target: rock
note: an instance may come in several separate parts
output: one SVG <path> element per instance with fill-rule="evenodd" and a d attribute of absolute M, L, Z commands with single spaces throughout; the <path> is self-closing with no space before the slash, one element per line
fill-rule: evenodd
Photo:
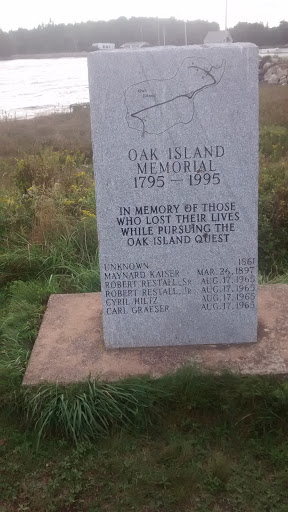
<path fill-rule="evenodd" d="M 268 80 L 268 79 L 272 74 L 276 74 L 277 72 L 277 66 L 271 66 L 266 72 L 264 78 L 264 80 Z"/>
<path fill-rule="evenodd" d="M 268 60 L 261 59 L 259 65 L 259 81 L 264 81 L 270 84 L 276 84 L 278 83 L 282 85 L 288 83 L 288 59 L 281 59 L 277 57 L 273 57 L 271 60 L 270 56 Z"/>
<path fill-rule="evenodd" d="M 280 67 L 278 68 L 276 73 L 278 78 L 281 79 L 282 77 L 286 77 L 288 74 L 288 69 L 283 69 Z"/>
<path fill-rule="evenodd" d="M 259 61 L 259 66 L 261 70 L 267 62 L 268 63 L 271 65 L 272 65 L 271 61 L 271 57 L 268 55 L 265 56 L 260 58 Z M 268 65 L 267 68 L 268 70 Z"/>
<path fill-rule="evenodd" d="M 267 80 L 268 84 L 277 84 L 278 82 L 278 78 L 276 74 L 271 74 L 273 75 L 269 76 Z"/>

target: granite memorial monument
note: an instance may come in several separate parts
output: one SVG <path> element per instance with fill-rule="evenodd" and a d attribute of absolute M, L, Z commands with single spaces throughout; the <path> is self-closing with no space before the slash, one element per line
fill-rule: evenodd
<path fill-rule="evenodd" d="M 199 344 L 244 343 L 255 342 L 257 338 L 257 242 L 258 158 L 258 48 L 251 44 L 233 44 L 148 48 L 137 50 L 115 50 L 91 53 L 88 60 L 91 114 L 103 308 L 104 339 L 107 348 Z"/>

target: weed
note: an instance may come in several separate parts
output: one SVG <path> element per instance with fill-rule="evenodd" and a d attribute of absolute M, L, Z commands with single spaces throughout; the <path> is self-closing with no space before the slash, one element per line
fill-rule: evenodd
<path fill-rule="evenodd" d="M 288 127 L 274 126 L 265 126 L 261 129 L 260 138 L 260 151 L 262 155 L 271 157 L 273 161 L 277 161 L 288 153 Z"/>

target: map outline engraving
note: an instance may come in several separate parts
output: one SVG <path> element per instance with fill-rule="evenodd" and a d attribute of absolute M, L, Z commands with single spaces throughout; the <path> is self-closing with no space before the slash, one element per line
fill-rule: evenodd
<path fill-rule="evenodd" d="M 194 120 L 195 111 L 194 98 L 201 92 L 210 87 L 214 87 L 220 83 L 225 72 L 226 64 L 226 60 L 222 59 L 221 65 L 214 65 L 205 58 L 193 57 L 188 56 L 184 58 L 180 65 L 179 65 L 175 74 L 169 78 L 157 79 L 159 78 L 148 79 L 132 84 L 124 91 L 124 102 L 126 109 L 126 121 L 129 128 L 141 132 L 143 138 L 146 134 L 153 135 L 159 135 L 164 133 L 179 124 L 188 125 Z M 187 61 L 193 63 L 185 69 L 194 69 L 198 72 L 199 71 L 205 74 L 201 78 L 209 77 L 212 81 L 212 83 L 207 83 L 202 86 L 184 93 L 182 93 L 162 101 L 140 108 L 139 110 L 131 109 L 128 104 L 129 100 L 128 96 L 128 92 L 143 86 L 149 84 L 148 89 L 154 82 L 163 84 L 175 80 L 180 73 L 181 68 L 184 68 Z M 192 108 L 191 117 L 188 121 L 178 120 L 178 119 L 172 124 L 159 131 L 150 131 L 147 129 L 145 124 L 146 120 L 142 118 L 144 112 L 149 111 L 153 112 L 153 109 L 160 108 L 181 98 L 186 98 L 191 101 Z M 141 128 L 133 126 L 131 126 L 131 118 L 133 123 L 137 119 L 141 124 Z M 216 71 L 216 77 L 212 73 L 212 69 Z M 155 95 L 146 95 L 149 97 L 153 98 Z M 201 61 L 202 66 L 196 65 Z M 221 71 L 218 77 L 217 74 L 219 70 Z M 204 65 L 209 68 L 202 67 Z M 192 89 L 193 84 L 191 84 Z"/>

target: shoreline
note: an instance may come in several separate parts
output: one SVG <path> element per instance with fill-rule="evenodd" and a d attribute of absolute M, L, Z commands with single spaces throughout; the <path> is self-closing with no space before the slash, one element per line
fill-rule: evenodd
<path fill-rule="evenodd" d="M 48 117 L 58 115 L 69 115 L 88 110 L 90 107 L 90 102 L 83 102 L 85 101 L 77 103 L 72 103 L 68 105 L 64 105 L 58 108 L 53 109 L 45 110 L 38 112 L 33 115 L 26 114 L 21 115 L 11 114 L 9 112 L 4 115 L 0 110 L 0 123 L 10 121 L 28 121 L 33 120 L 44 117 Z"/>
<path fill-rule="evenodd" d="M 21 60 L 36 59 L 48 59 L 63 58 L 67 58 L 76 57 L 74 58 L 86 57 L 91 52 L 85 51 L 82 52 L 60 52 L 56 53 L 38 54 L 15 54 L 10 56 L 6 58 L 0 58 L 0 61 Z"/>
<path fill-rule="evenodd" d="M 81 58 L 87 57 L 90 52 L 88 51 L 81 51 L 77 52 L 64 52 L 50 53 L 28 54 L 14 54 L 5 58 L 0 56 L 0 62 L 3 62 L 13 60 L 45 59 L 68 58 Z M 288 57 L 288 47 L 279 47 L 276 53 L 273 52 L 274 48 L 259 48 L 259 57 L 272 56 L 278 56 L 279 58 L 283 58 Z"/>

